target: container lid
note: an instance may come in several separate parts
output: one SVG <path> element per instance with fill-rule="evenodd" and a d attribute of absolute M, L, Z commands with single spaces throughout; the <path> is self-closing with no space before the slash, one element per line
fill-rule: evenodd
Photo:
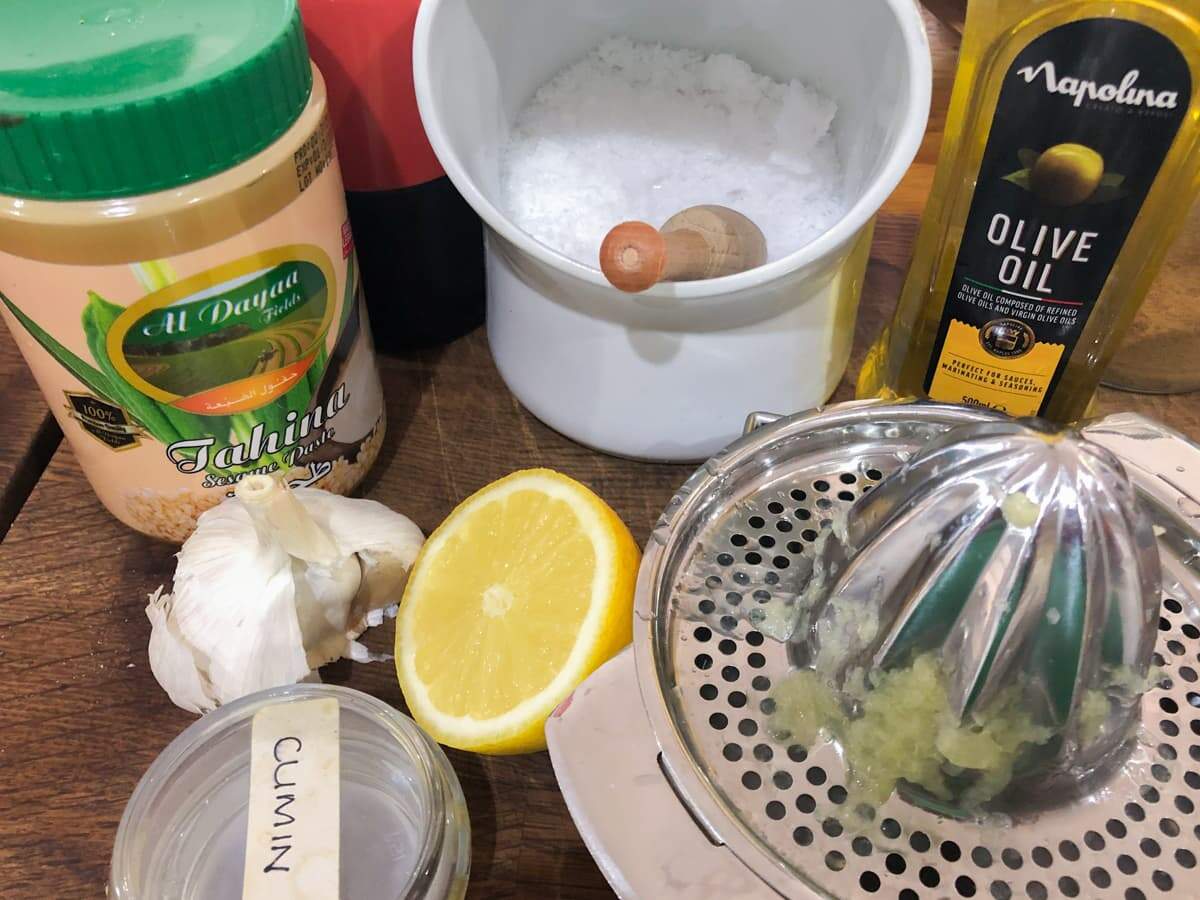
<path fill-rule="evenodd" d="M 84 200 L 149 193 L 208 177 L 244 161 L 276 140 L 301 115 L 311 91 L 312 75 L 297 0 L 6 0 L 0 39 L 0 194 L 55 200 Z"/>

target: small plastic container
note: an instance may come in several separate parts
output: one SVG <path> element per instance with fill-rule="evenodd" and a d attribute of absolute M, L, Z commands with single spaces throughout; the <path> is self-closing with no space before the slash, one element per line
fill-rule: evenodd
<path fill-rule="evenodd" d="M 270 706 L 334 697 L 339 705 L 340 747 L 340 898 L 370 898 L 381 900 L 461 898 L 465 893 L 470 867 L 470 831 L 467 810 L 457 777 L 443 752 L 408 718 L 370 695 L 337 686 L 304 684 L 266 690 L 220 708 L 191 725 L 158 756 L 134 790 L 120 821 L 112 857 L 108 896 L 114 900 L 203 900 L 242 897 L 250 785 L 252 723 L 256 713 Z"/>

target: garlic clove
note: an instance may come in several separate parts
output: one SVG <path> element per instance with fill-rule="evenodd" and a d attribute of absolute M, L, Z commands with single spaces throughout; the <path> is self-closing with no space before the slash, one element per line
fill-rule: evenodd
<path fill-rule="evenodd" d="M 424 541 L 423 533 L 410 519 L 373 500 L 343 498 L 318 489 L 298 488 L 292 492 L 322 529 L 333 538 L 341 554 L 352 554 L 389 552 L 409 567 L 413 563 Z"/>
<path fill-rule="evenodd" d="M 216 697 L 221 704 L 261 689 L 299 681 L 312 668 L 307 663 L 295 605 L 295 578 L 292 558 L 278 545 L 259 541 L 250 514 L 241 503 L 225 502 L 205 513 L 197 530 L 181 548 L 174 583 L 173 615 L 186 642 L 207 660 L 206 671 Z"/>
<path fill-rule="evenodd" d="M 313 669 L 338 659 L 348 653 L 348 634 L 359 620 L 354 611 L 354 602 L 362 581 L 361 567 L 353 555 L 341 558 L 333 567 L 308 566 L 297 574 L 296 585 L 295 606 L 308 664 Z"/>
<path fill-rule="evenodd" d="M 410 520 L 373 501 L 350 499 L 314 489 L 293 489 L 267 476 L 250 476 L 240 481 L 234 497 L 205 513 L 179 554 L 172 595 L 157 594 L 147 611 L 152 623 L 151 643 L 159 663 L 154 673 L 178 705 L 200 712 L 262 689 L 318 678 L 317 667 L 343 657 L 366 660 L 380 659 L 355 641 L 371 618 L 398 603 L 408 572 L 424 540 L 421 532 Z"/>
<path fill-rule="evenodd" d="M 399 603 L 409 572 L 424 542 L 423 533 L 410 519 L 377 502 L 364 499 L 349 501 L 316 489 L 297 489 L 294 493 L 319 525 L 334 538 L 340 552 L 346 555 L 356 555 L 361 566 L 362 582 L 354 599 L 347 630 L 350 637 L 357 637 L 365 628 L 367 615 L 372 611 Z"/>
<path fill-rule="evenodd" d="M 200 713 L 213 709 L 216 705 L 215 697 L 207 680 L 200 672 L 194 655 L 171 617 L 171 596 L 160 588 L 149 596 L 146 612 L 152 627 L 148 650 L 150 666 L 156 679 L 177 706 L 193 712 Z"/>
<path fill-rule="evenodd" d="M 295 584 L 291 571 L 283 570 L 266 579 L 251 579 L 244 585 L 233 583 L 233 578 L 213 583 L 190 603 L 196 612 L 184 634 L 204 634 L 203 645 L 209 654 L 209 678 L 222 704 L 266 688 L 299 682 L 311 672 L 303 643 L 295 601 Z"/>
<path fill-rule="evenodd" d="M 363 621 L 370 625 L 369 614 L 398 604 L 408 579 L 409 572 L 416 555 L 406 550 L 400 553 L 386 551 L 372 552 L 364 550 L 357 553 L 362 569 L 362 584 L 354 601 L 351 618 L 353 622 Z"/>

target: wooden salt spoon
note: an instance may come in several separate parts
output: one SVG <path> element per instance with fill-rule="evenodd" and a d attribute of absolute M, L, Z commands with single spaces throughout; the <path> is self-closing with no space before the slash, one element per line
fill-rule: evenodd
<path fill-rule="evenodd" d="M 701 205 L 688 208 L 674 215 L 659 230 L 642 221 L 628 221 L 615 226 L 604 239 L 599 254 L 601 271 L 613 286 L 624 292 L 635 293 L 643 291 L 662 281 L 687 281 L 714 278 L 737 273 L 762 265 L 766 260 L 766 240 L 760 229 L 748 218 L 732 209 L 716 205 Z"/>

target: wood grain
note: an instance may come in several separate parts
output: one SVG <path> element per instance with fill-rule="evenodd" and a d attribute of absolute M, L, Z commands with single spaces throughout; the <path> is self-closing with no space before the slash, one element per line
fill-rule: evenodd
<path fill-rule="evenodd" d="M 19 898 L 96 896 L 102 889 L 115 830 L 126 798 L 154 756 L 194 718 L 172 706 L 152 678 L 147 661 L 146 593 L 171 578 L 174 549 L 120 527 L 95 500 L 67 446 L 58 452 L 16 521 L 0 553 L 0 659 L 0 767 L 4 771 L 0 807 L 0 896 Z M 365 493 L 411 515 L 428 532 L 470 492 L 519 466 L 548 465 L 581 479 L 609 500 L 637 534 L 642 537 L 691 467 L 639 464 L 594 454 L 550 431 L 518 407 L 499 380 L 482 333 L 475 333 L 444 349 L 380 362 L 388 395 L 389 436 Z M 450 753 L 467 796 L 474 834 L 472 897 L 586 897 L 611 895 L 571 823 L 544 753 L 514 758 L 488 758 Z M 325 680 L 363 690 L 404 708 L 390 665 L 354 665 L 344 662 L 324 670 Z M 381 651 L 391 645 L 391 624 L 372 632 L 370 644 Z"/>
<path fill-rule="evenodd" d="M 0 431 L 0 540 L 2 540 L 61 440 L 61 431 L 49 412 L 45 402 L 16 345 L 6 328 L 0 327 L 0 393 L 4 406 L 4 423 Z"/>
<path fill-rule="evenodd" d="M 0 823 L 0 893 L 6 898 L 76 898 L 102 895 L 113 837 L 124 803 L 141 775 L 163 746 L 194 719 L 171 705 L 149 672 L 146 654 L 149 627 L 143 612 L 147 593 L 171 578 L 174 548 L 136 535 L 115 522 L 95 500 L 67 446 L 55 455 L 0 548 Z M 607 498 L 641 540 L 690 467 L 641 464 L 598 455 L 557 435 L 520 408 L 499 379 L 481 332 L 443 348 L 381 361 L 391 425 L 382 455 L 364 492 L 410 515 L 429 531 L 468 493 L 517 467 L 550 466 L 581 479 Z M 555 784 L 547 755 L 490 758 L 450 753 L 468 799 L 474 840 L 471 896 L 483 898 L 598 898 L 612 895 L 575 830 Z M 868 344 L 892 310 L 932 175 L 953 68 L 953 33 L 929 17 L 936 72 L 932 126 L 916 162 L 879 217 L 850 371 L 856 372 Z M 1142 398 L 1105 392 L 1104 407 L 1138 408 L 1200 438 L 1200 405 L 1195 398 Z M 391 666 L 338 663 L 322 672 L 326 680 L 363 690 L 404 708 Z M 378 649 L 391 645 L 391 625 L 376 629 L 369 642 Z M 853 395 L 847 379 L 834 399 Z"/>

